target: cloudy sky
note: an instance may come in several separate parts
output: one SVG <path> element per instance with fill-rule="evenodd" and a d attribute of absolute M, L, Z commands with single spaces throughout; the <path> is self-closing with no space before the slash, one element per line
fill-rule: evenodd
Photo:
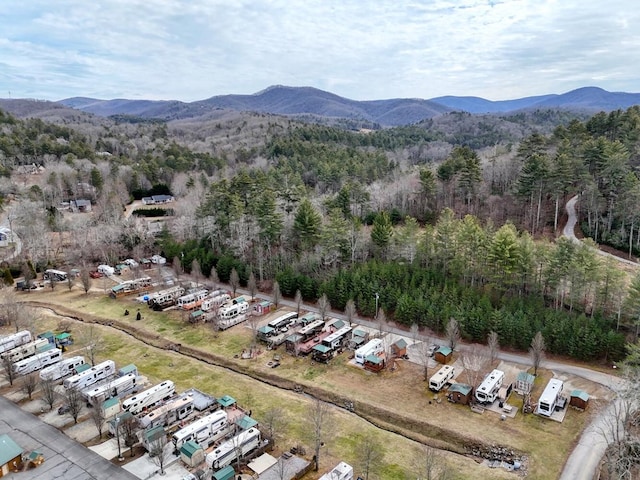
<path fill-rule="evenodd" d="M 58 100 L 69 97 L 173 99 L 191 101 L 229 93 L 251 94 L 275 84 L 315 87 L 357 100 L 405 97 L 430 98 L 443 95 L 474 95 L 496 100 L 551 93 L 561 93 L 584 86 L 596 85 L 611 91 L 640 92 L 640 7 L 632 0 L 158 0 L 0 0 L 0 97 Z"/>

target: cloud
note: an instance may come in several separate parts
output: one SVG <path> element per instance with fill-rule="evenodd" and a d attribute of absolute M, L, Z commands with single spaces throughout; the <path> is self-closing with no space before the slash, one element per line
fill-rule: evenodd
<path fill-rule="evenodd" d="M 312 85 L 354 99 L 405 97 L 428 98 L 446 94 L 483 96 L 494 99 L 561 92 L 593 83 L 611 90 L 633 91 L 638 84 L 637 62 L 640 43 L 640 14 L 630 1 L 558 0 L 436 0 L 432 1 L 350 0 L 214 0 L 110 0 L 87 2 L 83 0 L 31 1 L 4 0 L 0 5 L 0 67 L 0 92 L 12 90 L 12 95 L 52 99 L 77 96 L 194 100 L 225 93 L 253 93 L 273 84 Z"/>

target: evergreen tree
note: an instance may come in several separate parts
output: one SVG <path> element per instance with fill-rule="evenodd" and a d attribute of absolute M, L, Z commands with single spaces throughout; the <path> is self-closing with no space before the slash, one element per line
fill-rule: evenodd
<path fill-rule="evenodd" d="M 318 243 L 321 234 L 322 218 L 319 212 L 314 208 L 309 199 L 305 198 L 299 205 L 294 221 L 293 228 L 297 243 L 300 250 L 304 251 L 312 249 Z"/>

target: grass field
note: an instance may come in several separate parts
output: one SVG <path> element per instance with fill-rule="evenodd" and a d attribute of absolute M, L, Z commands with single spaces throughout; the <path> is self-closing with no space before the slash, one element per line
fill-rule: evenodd
<path fill-rule="evenodd" d="M 311 446 L 302 419 L 308 400 L 304 396 L 262 383 L 262 377 L 269 379 L 275 374 L 283 379 L 302 385 L 305 391 L 323 390 L 340 399 L 345 398 L 354 402 L 357 412 L 376 419 L 375 423 L 403 434 L 390 433 L 340 409 L 336 409 L 336 433 L 327 445 L 322 462 L 326 469 L 341 459 L 356 464 L 359 440 L 364 432 L 373 432 L 385 447 L 384 468 L 377 477 L 387 479 L 407 479 L 416 443 L 403 437 L 406 436 L 460 453 L 468 444 L 476 443 L 503 445 L 526 454 L 529 479 L 556 479 L 567 455 L 590 415 L 569 410 L 562 424 L 531 415 L 518 414 L 514 419 L 500 422 L 499 415 L 489 412 L 479 415 L 462 406 L 433 402 L 433 394 L 427 391 L 418 366 L 408 362 L 400 363 L 397 370 L 374 374 L 349 365 L 344 355 L 334 359 L 330 365 L 311 363 L 308 359 L 281 355 L 281 366 L 275 370 L 265 366 L 273 352 L 265 351 L 254 360 L 234 358 L 251 343 L 251 330 L 240 325 L 216 334 L 204 325 L 190 325 L 179 312 L 159 313 L 142 306 L 143 321 L 137 322 L 134 315 L 122 316 L 126 307 L 133 313 L 137 307 L 128 299 L 113 300 L 103 295 L 91 295 L 59 289 L 54 292 L 35 292 L 19 296 L 20 300 L 42 302 L 71 309 L 80 317 L 93 315 L 115 320 L 145 332 L 160 342 L 171 342 L 196 347 L 203 352 L 216 355 L 247 375 L 204 363 L 181 354 L 146 345 L 113 328 L 101 327 L 107 347 L 99 357 L 114 359 L 118 365 L 135 363 L 143 375 L 156 382 L 169 378 L 182 390 L 194 386 L 217 396 L 228 394 L 233 396 L 259 420 L 273 406 L 286 407 L 290 421 L 280 443 L 287 448 L 298 443 Z M 491 470 L 462 455 L 448 454 L 446 458 L 458 478 L 513 478 L 513 474 L 499 469 Z M 48 317 L 36 330 L 55 327 L 56 319 Z M 536 388 L 541 390 L 551 374 L 546 373 L 538 378 Z M 512 395 L 511 404 L 519 406 Z"/>

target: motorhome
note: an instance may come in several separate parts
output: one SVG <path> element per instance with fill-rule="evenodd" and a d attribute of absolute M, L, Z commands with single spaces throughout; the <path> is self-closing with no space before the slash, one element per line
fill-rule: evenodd
<path fill-rule="evenodd" d="M 159 311 L 174 305 L 179 297 L 183 296 L 185 292 L 184 288 L 180 286 L 176 286 L 171 288 L 159 291 L 151 295 L 148 301 L 148 306 L 154 310 Z"/>
<path fill-rule="evenodd" d="M 209 292 L 205 289 L 203 289 L 183 296 L 178 298 L 176 302 L 176 305 L 184 310 L 192 310 L 199 307 L 207 296 Z"/>
<path fill-rule="evenodd" d="M 112 287 L 109 295 L 113 298 L 143 292 L 151 288 L 152 284 L 152 281 L 150 277 L 143 277 L 135 279 L 126 281 Z"/>
<path fill-rule="evenodd" d="M 268 326 L 272 328 L 277 331 L 284 329 L 288 327 L 293 323 L 294 323 L 298 316 L 297 312 L 288 312 L 276 318 L 268 323 Z"/>
<path fill-rule="evenodd" d="M 111 381 L 103 385 L 87 390 L 83 391 L 83 395 L 86 399 L 88 404 L 95 407 L 98 407 L 106 400 L 113 397 L 122 398 L 138 391 L 139 385 L 139 377 L 134 373 L 130 373 L 123 376 L 117 377 Z"/>
<path fill-rule="evenodd" d="M 85 364 L 85 360 L 83 356 L 75 356 L 68 358 L 64 358 L 59 362 L 53 365 L 48 366 L 40 371 L 39 374 L 41 380 L 57 381 L 70 375 L 74 375 L 78 366 Z"/>
<path fill-rule="evenodd" d="M 115 269 L 109 265 L 103 264 L 104 265 L 100 265 L 97 267 L 97 271 L 101 274 L 105 276 L 111 276 L 115 274 Z"/>
<path fill-rule="evenodd" d="M 38 338 L 28 343 L 21 345 L 6 352 L 1 355 L 1 358 L 6 360 L 12 363 L 17 362 L 41 352 L 42 352 L 54 347 L 46 338 Z"/>
<path fill-rule="evenodd" d="M 115 363 L 111 360 L 107 360 L 91 368 L 64 380 L 63 384 L 65 389 L 69 389 L 73 388 L 82 390 L 94 384 L 108 379 L 114 376 L 116 372 Z"/>
<path fill-rule="evenodd" d="M 223 306 L 219 309 L 218 313 L 218 317 L 222 320 L 229 320 L 246 313 L 250 305 L 246 302 L 236 304 Z"/>
<path fill-rule="evenodd" d="M 52 282 L 62 282 L 68 280 L 68 273 L 64 271 L 52 269 L 47 269 L 43 274 L 43 279 Z"/>
<path fill-rule="evenodd" d="M 215 294 L 211 294 L 201 302 L 200 309 L 205 312 L 206 312 L 222 305 L 230 299 L 230 295 L 226 292 L 222 291 L 222 293 Z"/>
<path fill-rule="evenodd" d="M 355 351 L 355 362 L 361 365 L 363 365 L 366 357 L 370 355 L 378 355 L 384 351 L 384 345 L 382 339 L 377 338 L 371 340 L 366 344 Z"/>
<path fill-rule="evenodd" d="M 159 426 L 167 427 L 189 416 L 194 410 L 194 400 L 193 395 L 187 394 L 183 394 L 177 398 L 169 401 L 165 404 L 158 407 L 153 410 L 140 419 L 140 425 L 146 429 L 150 429 Z"/>
<path fill-rule="evenodd" d="M 553 378 L 548 381 L 548 383 L 539 399 L 536 413 L 549 417 L 553 414 L 557 406 L 561 404 L 561 395 L 563 388 L 563 381 Z"/>
<path fill-rule="evenodd" d="M 171 437 L 177 452 L 187 442 L 192 440 L 198 443 L 205 448 L 229 433 L 232 425 L 228 423 L 228 416 L 226 410 L 219 410 L 199 419 L 179 430 Z"/>
<path fill-rule="evenodd" d="M 13 370 L 16 375 L 25 375 L 29 374 L 56 363 L 62 359 L 62 350 L 55 347 L 44 352 L 39 353 L 35 355 L 17 362 L 12 365 Z"/>
<path fill-rule="evenodd" d="M 344 462 L 340 462 L 339 464 L 334 467 L 331 471 L 321 476 L 319 480 L 352 480 L 353 478 L 354 471 L 352 466 Z"/>
<path fill-rule="evenodd" d="M 175 386 L 173 382 L 169 380 L 167 380 L 146 390 L 126 400 L 122 404 L 122 409 L 136 415 L 145 409 L 151 407 L 159 402 L 172 396 L 175 392 Z"/>
<path fill-rule="evenodd" d="M 30 342 L 32 341 L 32 337 L 30 332 L 25 330 L 0 338 L 0 354 Z"/>
<path fill-rule="evenodd" d="M 300 329 L 297 333 L 300 337 L 300 342 L 303 343 L 307 341 L 311 338 L 317 335 L 322 329 L 325 323 L 322 319 L 318 318 L 318 319 L 312 321 Z"/>
<path fill-rule="evenodd" d="M 322 340 L 322 344 L 334 350 L 340 348 L 343 344 L 347 336 L 352 329 L 350 326 L 344 326 L 326 337 Z"/>
<path fill-rule="evenodd" d="M 240 433 L 234 437 L 221 444 L 206 456 L 206 462 L 209 467 L 216 470 L 224 467 L 232 463 L 238 456 L 242 457 L 259 447 L 261 440 L 260 431 L 256 428 L 251 428 Z"/>
<path fill-rule="evenodd" d="M 429 383 L 429 387 L 431 391 L 437 392 L 441 390 L 446 384 L 451 382 L 455 374 L 455 370 L 453 366 L 449 365 L 444 365 L 430 378 Z"/>
<path fill-rule="evenodd" d="M 491 403 L 495 401 L 498 396 L 500 388 L 504 380 L 505 373 L 496 369 L 487 376 L 476 390 L 475 395 L 476 399 L 481 403 Z"/>

